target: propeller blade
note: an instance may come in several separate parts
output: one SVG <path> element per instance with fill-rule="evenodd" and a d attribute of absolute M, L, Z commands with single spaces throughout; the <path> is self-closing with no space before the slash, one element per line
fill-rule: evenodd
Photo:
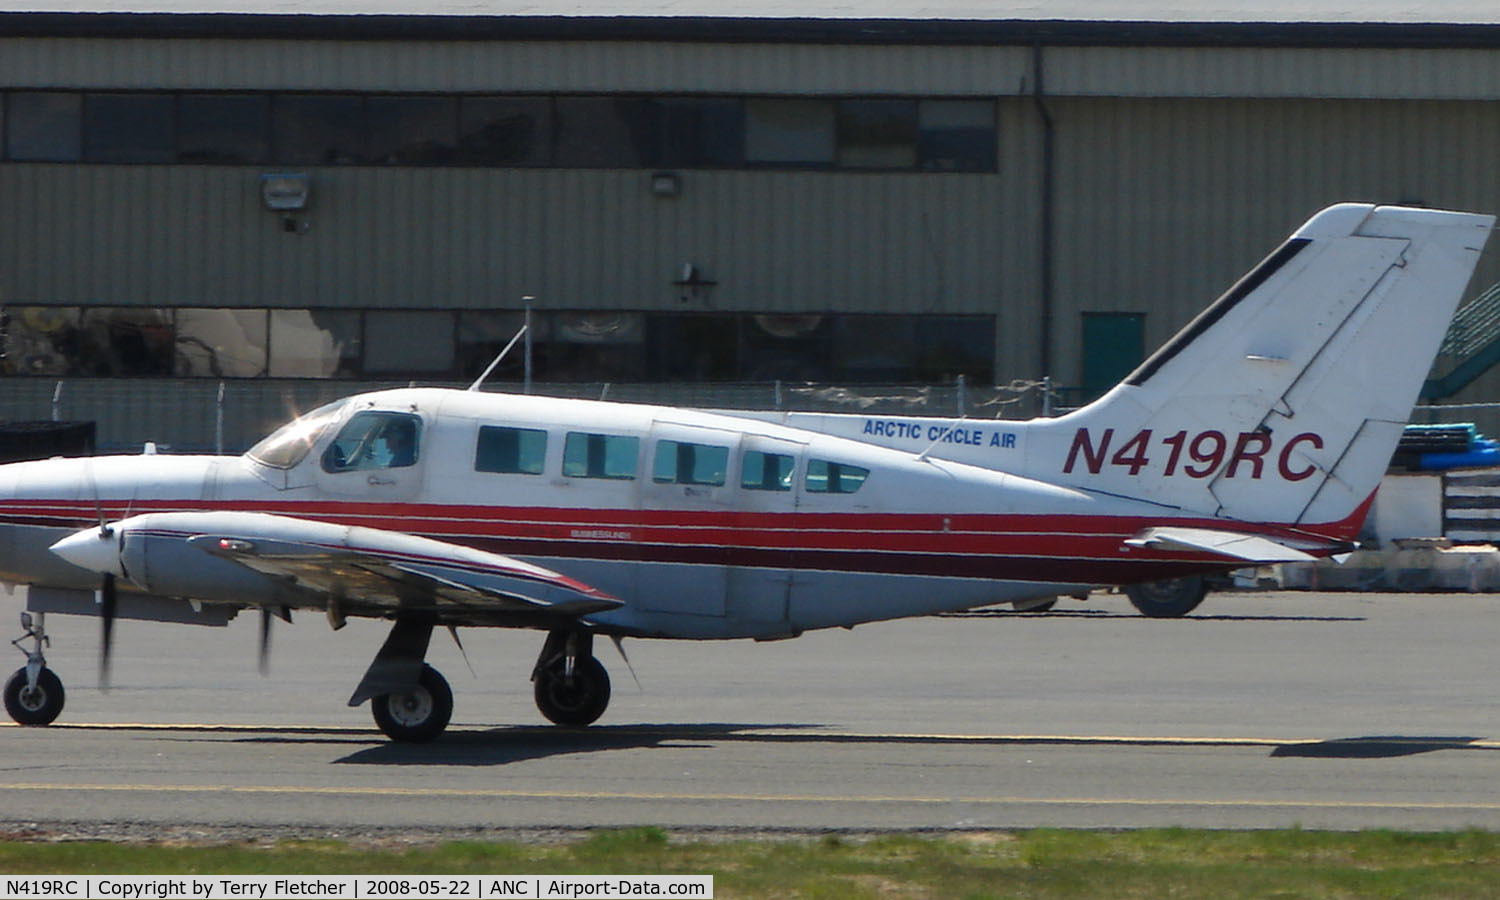
<path fill-rule="evenodd" d="M 262 606 L 261 611 L 259 648 L 258 655 L 258 665 L 260 674 L 264 677 L 269 674 L 269 653 L 273 614 L 270 608 Z"/>
<path fill-rule="evenodd" d="M 99 592 L 99 601 L 102 630 L 99 680 L 102 688 L 107 689 L 109 685 L 114 623 L 117 611 L 117 600 L 115 578 L 114 574 L 106 573 L 103 577 Z"/>

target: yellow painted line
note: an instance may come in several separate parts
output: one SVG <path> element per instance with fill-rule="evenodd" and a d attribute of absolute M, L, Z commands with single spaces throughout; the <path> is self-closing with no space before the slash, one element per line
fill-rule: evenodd
<path fill-rule="evenodd" d="M 711 725 L 686 724 L 670 726 L 597 726 L 584 730 L 567 730 L 545 725 L 505 725 L 452 727 L 447 734 L 492 734 L 498 741 L 508 735 L 583 737 L 592 733 L 602 738 L 623 735 L 723 741 L 755 739 L 809 742 L 884 742 L 1002 744 L 1042 744 L 1091 746 L 1282 747 L 1361 743 L 1441 749 L 1500 749 L 1500 739 L 1455 740 L 1439 738 L 1370 736 L 1318 738 L 1284 738 L 1239 736 L 1097 735 L 1033 734 L 974 734 L 906 732 L 857 732 L 811 729 L 748 728 L 727 730 Z M 269 733 L 318 733 L 362 735 L 382 743 L 386 741 L 373 726 L 291 724 L 285 725 L 201 723 L 55 723 L 47 729 L 167 732 Z M 24 727 L 4 721 L 0 727 Z"/>
<path fill-rule="evenodd" d="M 1500 802 L 1373 801 L 1155 798 L 1121 797 L 1041 797 L 1009 796 L 993 797 L 869 796 L 781 794 L 559 791 L 418 788 L 389 786 L 356 787 L 175 785 L 171 784 L 75 784 L 21 783 L 5 785 L 5 790 L 39 792 L 228 794 L 247 795 L 312 794 L 331 797 L 388 799 L 395 798 L 432 799 L 478 798 L 493 799 L 598 802 L 604 801 L 703 802 L 753 802 L 864 805 L 914 804 L 919 805 L 1024 805 L 1066 807 L 1121 806 L 1151 808 L 1360 809 L 1404 809 L 1438 811 L 1500 811 Z"/>

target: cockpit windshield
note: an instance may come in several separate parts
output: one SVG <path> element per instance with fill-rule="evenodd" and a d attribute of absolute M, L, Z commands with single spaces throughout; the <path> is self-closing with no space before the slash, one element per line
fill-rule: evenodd
<path fill-rule="evenodd" d="M 251 459 L 274 468 L 289 469 L 301 462 L 334 421 L 338 418 L 346 400 L 342 399 L 316 409 L 285 424 L 252 447 L 247 454 Z"/>
<path fill-rule="evenodd" d="M 418 458 L 421 420 L 417 416 L 403 413 L 375 411 L 364 411 L 356 414 L 345 425 L 323 454 L 322 465 L 324 471 L 331 473 L 377 469 L 405 468 L 415 465 Z"/>

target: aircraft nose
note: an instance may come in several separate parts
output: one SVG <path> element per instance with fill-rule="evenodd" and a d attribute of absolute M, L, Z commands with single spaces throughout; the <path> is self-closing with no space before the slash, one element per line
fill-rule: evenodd
<path fill-rule="evenodd" d="M 73 565 L 90 571 L 121 576 L 125 574 L 121 565 L 118 538 L 113 529 L 88 528 L 74 533 L 53 544 L 49 549 L 55 554 Z"/>

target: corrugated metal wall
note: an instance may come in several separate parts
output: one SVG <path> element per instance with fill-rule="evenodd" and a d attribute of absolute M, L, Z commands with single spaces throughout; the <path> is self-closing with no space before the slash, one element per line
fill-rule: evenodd
<path fill-rule="evenodd" d="M 1317 209 L 1341 201 L 1399 203 L 1500 212 L 1500 102 L 1065 98 L 1051 105 L 1059 128 L 1057 309 L 1063 342 L 1057 347 L 1060 371 L 1076 373 L 1080 349 L 1076 323 L 1082 311 L 1146 311 L 1148 347 L 1162 343 Z M 1474 283 L 1487 286 L 1500 277 L 1500 241 L 1493 241 Z"/>
<path fill-rule="evenodd" d="M 1033 98 L 1031 48 L 590 42 L 494 43 L 0 39 L 0 87 L 373 90 L 960 95 L 999 97 L 999 172 L 963 175 L 685 170 L 678 197 L 654 197 L 645 171 L 331 168 L 315 171 L 306 234 L 287 234 L 259 204 L 258 168 L 0 164 L 0 300 L 16 302 L 234 306 L 513 307 L 527 293 L 545 307 L 669 310 L 994 313 L 998 380 L 1039 376 L 1042 126 Z M 1065 385 L 1079 378 L 1079 312 L 1146 311 L 1148 346 L 1164 340 L 1317 208 L 1346 198 L 1500 211 L 1500 51 L 1457 49 L 1409 50 L 1097 47 L 1044 49 L 1048 109 L 1056 128 L 1054 375 Z M 135 381 L 136 405 L 94 404 L 104 432 L 157 438 L 182 423 L 171 396 L 199 387 L 166 381 L 159 392 Z M 280 416 L 281 393 L 325 389 L 267 384 L 247 389 L 245 435 Z M 671 284 L 687 261 L 719 286 L 686 304 Z M 1500 280 L 1500 247 L 1491 247 L 1476 283 Z M 1466 392 L 1464 398 L 1500 396 L 1498 374 Z M 6 393 L 32 406 L 41 388 Z M 21 414 L 0 396 L 0 416 Z"/>
<path fill-rule="evenodd" d="M 790 172 L 683 172 L 678 197 L 653 196 L 647 171 L 314 168 L 306 233 L 286 233 L 279 216 L 260 209 L 257 169 L 159 166 L 0 165 L 0 204 L 10 223 L 0 234 L 1 297 L 8 302 L 307 307 L 514 307 L 525 293 L 547 308 L 684 309 L 673 281 L 687 261 L 719 284 L 695 307 L 738 311 L 989 312 L 1010 295 L 1033 293 L 1031 224 L 1010 213 L 1033 179 L 1024 159 L 1006 163 L 1014 175 L 875 175 Z"/>

